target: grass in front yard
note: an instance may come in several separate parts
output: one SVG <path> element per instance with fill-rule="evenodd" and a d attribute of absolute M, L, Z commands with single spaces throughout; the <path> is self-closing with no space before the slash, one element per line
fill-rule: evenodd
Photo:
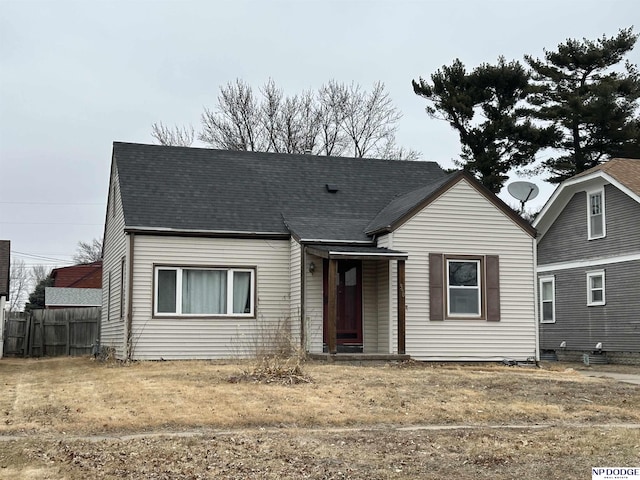
<path fill-rule="evenodd" d="M 393 366 L 364 367 L 307 363 L 303 368 L 314 382 L 291 385 L 230 382 L 247 364 L 202 361 L 113 363 L 105 364 L 85 358 L 55 358 L 40 360 L 4 359 L 0 363 L 3 392 L 0 398 L 0 434 L 37 432 L 42 433 L 91 434 L 186 429 L 205 427 L 215 428 L 365 426 L 370 425 L 463 424 L 480 425 L 556 423 L 640 423 L 640 387 L 610 380 L 587 378 L 572 370 L 559 371 L 486 365 L 470 366 L 415 364 L 403 367 Z"/>
<path fill-rule="evenodd" d="M 121 440 L 115 439 L 92 442 L 80 440 L 32 440 L 4 442 L 0 456 L 6 455 L 5 465 L 0 471 L 0 478 L 13 479 L 18 478 L 83 480 L 87 478 L 106 479 L 273 479 L 292 478 L 371 480 L 376 479 L 445 479 L 538 480 L 542 478 L 589 479 L 592 466 L 631 466 L 638 458 L 640 431 L 616 428 L 591 430 L 568 428 L 495 430 L 482 428 L 476 430 L 430 431 L 391 431 L 383 429 L 339 432 L 292 429 L 281 431 L 241 431 L 230 434 L 178 438 L 156 437 Z"/>
<path fill-rule="evenodd" d="M 173 362 L 99 363 L 86 358 L 59 358 L 42 360 L 4 359 L 0 363 L 0 438 L 0 478 L 51 479 L 75 480 L 89 478 L 242 479 L 310 478 L 317 479 L 397 479 L 430 478 L 491 479 L 588 478 L 591 466 L 636 466 L 640 454 L 640 430 L 612 424 L 640 423 L 640 387 L 607 379 L 587 378 L 572 369 L 554 365 L 552 369 L 517 368 L 494 365 L 435 365 L 412 362 L 399 366 L 363 367 L 306 363 L 303 370 L 313 381 L 296 384 L 229 382 L 247 370 L 249 364 L 201 361 Z M 424 430 L 431 425 L 450 425 L 452 430 Z M 520 425 L 516 428 L 490 428 L 502 425 Z"/>

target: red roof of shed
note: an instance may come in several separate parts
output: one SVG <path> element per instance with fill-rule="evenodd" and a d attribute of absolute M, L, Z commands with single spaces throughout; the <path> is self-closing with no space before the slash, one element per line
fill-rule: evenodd
<path fill-rule="evenodd" d="M 51 275 L 54 280 L 54 287 L 73 288 L 102 288 L 102 261 L 99 261 L 91 263 L 53 269 Z"/>

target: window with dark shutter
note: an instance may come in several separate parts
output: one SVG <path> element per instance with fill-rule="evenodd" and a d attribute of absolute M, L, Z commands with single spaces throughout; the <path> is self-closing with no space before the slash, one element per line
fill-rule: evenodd
<path fill-rule="evenodd" d="M 439 253 L 429 253 L 429 267 L 430 321 L 441 321 L 445 319 L 476 319 L 490 321 L 500 321 L 500 286 L 499 257 L 495 255 L 447 255 Z"/>
<path fill-rule="evenodd" d="M 499 273 L 499 257 L 495 255 L 486 255 L 486 294 L 487 316 L 487 321 L 500 321 L 500 296 Z"/>
<path fill-rule="evenodd" d="M 429 256 L 429 279 L 430 313 L 430 321 L 440 321 L 444 320 L 444 283 L 443 254 L 437 253 L 431 253 Z"/>

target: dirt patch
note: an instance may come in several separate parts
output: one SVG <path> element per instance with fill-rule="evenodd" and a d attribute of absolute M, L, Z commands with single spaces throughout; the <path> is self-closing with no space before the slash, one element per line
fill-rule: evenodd
<path fill-rule="evenodd" d="M 591 466 L 614 465 L 632 465 L 637 459 L 640 431 L 623 429 L 586 429 L 566 428 L 497 430 L 481 428 L 476 430 L 428 431 L 401 431 L 380 429 L 340 432 L 329 432 L 289 429 L 279 432 L 246 431 L 221 435 L 208 435 L 186 438 L 151 437 L 128 440 L 78 441 L 32 441 L 10 442 L 2 445 L 0 478 L 29 478 L 20 475 L 29 474 L 33 478 L 98 479 L 137 479 L 142 478 L 165 479 L 268 479 L 291 478 L 326 479 L 436 479 L 449 478 L 470 479 L 513 479 L 530 480 L 543 478 L 583 479 L 589 477 Z"/>

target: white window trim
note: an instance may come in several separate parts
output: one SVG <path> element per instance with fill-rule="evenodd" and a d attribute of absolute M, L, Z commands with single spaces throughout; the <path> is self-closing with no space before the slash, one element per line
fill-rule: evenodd
<path fill-rule="evenodd" d="M 605 200 L 605 196 L 604 187 L 601 188 L 587 191 L 586 194 L 587 202 L 587 218 L 588 236 L 588 240 L 593 240 L 602 238 L 606 237 L 606 221 Z M 602 234 L 597 236 L 592 235 L 591 228 L 591 204 L 590 197 L 595 194 L 600 194 L 601 201 L 602 219 Z"/>
<path fill-rule="evenodd" d="M 446 296 L 447 318 L 482 318 L 483 316 L 482 304 L 483 292 L 482 278 L 484 274 L 483 267 L 483 262 L 477 258 L 457 258 L 446 258 Z M 461 262 L 476 263 L 477 267 L 477 286 L 455 286 L 452 288 L 461 289 L 473 289 L 478 291 L 478 314 L 466 313 L 451 313 L 450 307 L 451 301 L 451 287 L 449 283 L 449 268 L 450 262 Z"/>
<path fill-rule="evenodd" d="M 253 318 L 255 315 L 255 295 L 256 291 L 255 278 L 255 269 L 251 268 L 208 267 L 203 267 L 191 266 L 187 267 L 165 266 L 157 265 L 154 269 L 154 296 L 153 315 L 156 317 L 234 317 Z M 227 308 L 227 313 L 217 314 L 186 313 L 181 313 L 182 307 L 182 274 L 183 270 L 202 270 L 223 271 L 227 271 L 227 298 L 226 302 Z M 159 298 L 158 291 L 158 272 L 161 270 L 165 271 L 170 270 L 176 271 L 176 312 L 158 312 L 158 302 Z M 248 272 L 251 274 L 250 281 L 251 288 L 250 297 L 250 313 L 233 313 L 233 281 L 235 272 Z"/>
<path fill-rule="evenodd" d="M 605 270 L 588 271 L 586 275 L 587 283 L 587 306 L 601 306 L 606 304 L 606 289 L 605 274 Z M 602 301 L 598 301 L 596 302 L 592 301 L 591 278 L 602 276 Z"/>
<path fill-rule="evenodd" d="M 556 315 L 555 286 L 555 276 L 547 276 L 539 278 L 539 305 L 540 323 L 546 323 L 544 324 L 552 323 L 556 323 Z M 551 300 L 552 304 L 552 320 L 543 320 L 543 307 L 544 303 L 543 294 L 543 283 L 548 283 L 546 282 L 551 282 L 552 298 Z"/>

